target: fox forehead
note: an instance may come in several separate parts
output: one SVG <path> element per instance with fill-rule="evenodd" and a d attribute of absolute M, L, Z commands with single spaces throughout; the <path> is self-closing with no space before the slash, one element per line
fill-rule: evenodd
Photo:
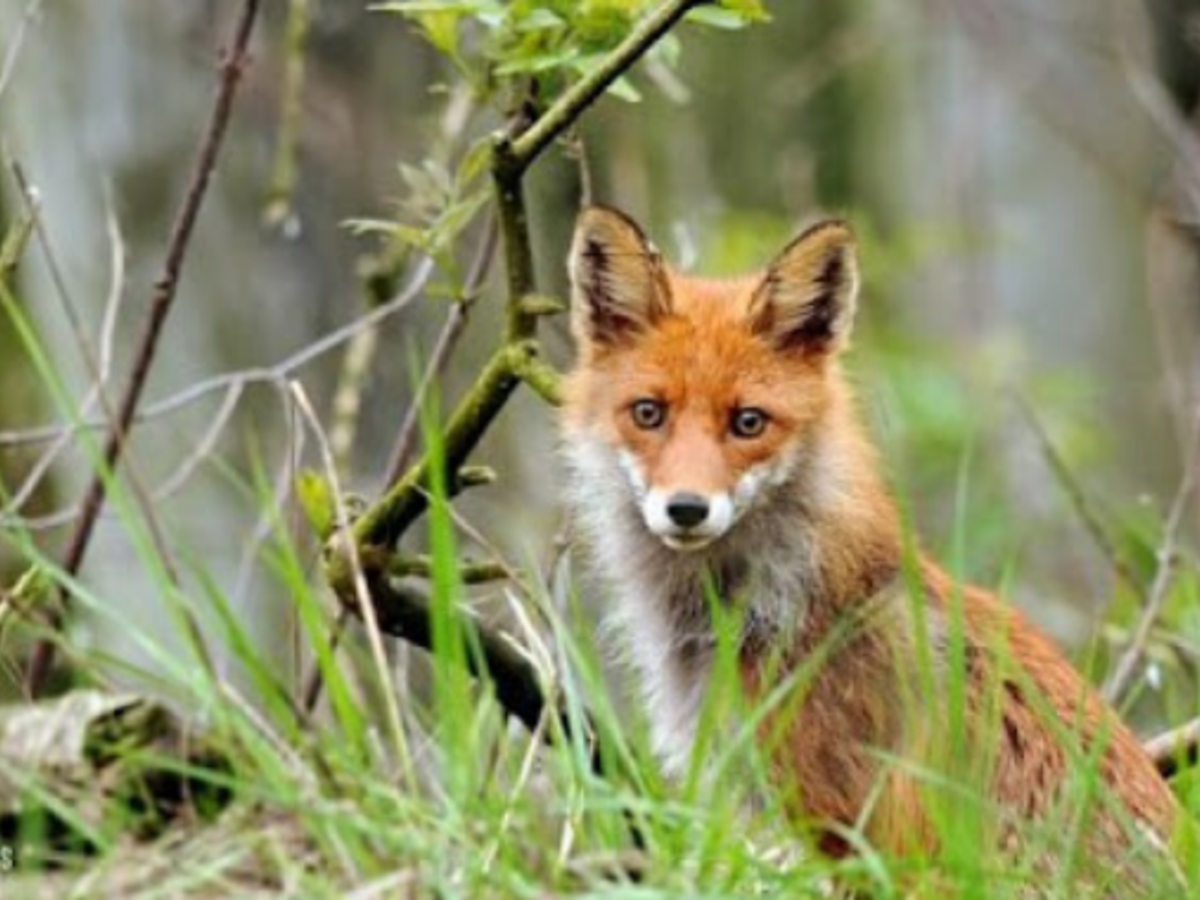
<path fill-rule="evenodd" d="M 824 363 L 797 354 L 780 352 L 749 329 L 747 312 L 757 277 L 723 280 L 699 279 L 671 274 L 671 312 L 625 346 L 607 349 L 576 370 L 568 386 L 567 412 L 599 413 L 603 407 L 619 407 L 643 396 L 664 401 L 679 413 L 711 420 L 712 428 L 724 428 L 729 410 L 740 405 L 764 408 L 781 426 L 792 426 L 812 416 L 823 403 Z"/>

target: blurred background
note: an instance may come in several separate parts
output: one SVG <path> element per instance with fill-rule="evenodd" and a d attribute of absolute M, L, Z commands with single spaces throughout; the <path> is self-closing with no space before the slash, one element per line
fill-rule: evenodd
<path fill-rule="evenodd" d="M 597 199 L 628 209 L 680 265 L 719 274 L 762 266 L 802 225 L 827 212 L 849 216 L 863 239 L 866 283 L 851 368 L 897 489 L 926 546 L 977 583 L 998 587 L 1062 642 L 1100 667 L 1140 602 L 1114 575 L 1114 555 L 1148 584 L 1163 520 L 1190 452 L 1197 369 L 1200 152 L 1194 120 L 1200 83 L 1200 3 L 1187 1 L 995 0 L 808 3 L 773 1 L 770 23 L 733 31 L 683 26 L 677 67 L 650 62 L 631 76 L 639 102 L 608 96 L 585 119 L 574 148 L 546 156 L 532 177 L 530 203 L 542 289 L 564 297 L 563 259 L 585 179 Z M 359 316 L 402 283 L 372 281 L 387 243 L 346 226 L 352 219 L 404 219 L 419 199 L 422 162 L 456 155 L 469 138 L 499 125 L 455 90 L 452 69 L 403 18 L 369 11 L 361 0 L 310 0 L 300 107 L 288 113 L 288 3 L 266 4 L 243 89 L 147 392 L 150 405 L 215 376 L 272 365 Z M 231 0 L 149 3 L 132 0 L 0 0 L 0 227 L 27 204 L 13 169 L 18 166 L 41 207 L 41 234 L 19 276 L 19 297 L 76 402 L 96 379 L 79 337 L 95 343 L 108 309 L 116 309 L 113 382 L 121 385 L 214 88 L 214 63 L 235 11 Z M 286 594 L 254 561 L 265 500 L 285 469 L 295 427 L 274 386 L 254 382 L 235 398 L 219 389 L 169 407 L 137 428 L 130 460 L 190 583 L 218 584 L 282 669 L 299 665 Z M 498 470 L 500 482 L 463 498 L 463 514 L 516 561 L 545 561 L 560 530 L 553 411 L 521 392 L 475 457 Z M 446 299 L 433 289 L 380 325 L 344 467 L 349 489 L 375 496 L 419 370 L 446 313 Z M 81 610 L 73 619 L 75 640 L 94 654 L 137 667 L 152 663 L 127 623 L 148 627 L 169 648 L 182 639 L 127 528 L 115 511 L 105 517 L 82 574 L 104 612 Z M 25 430 L 66 420 L 6 319 L 0 321 L 0 478 L 11 495 L 47 449 L 26 440 Z M 85 452 L 69 447 L 18 511 L 7 501 L 0 534 L 18 512 L 33 521 L 41 547 L 58 552 L 90 470 Z M 1192 576 L 1178 579 L 1152 657 L 1170 675 L 1191 686 L 1200 628 Z M 493 345 L 501 315 L 495 272 L 441 386 L 447 405 L 462 392 Z M 346 357 L 343 344 L 295 371 L 329 428 Z M 565 366 L 571 351 L 561 315 L 545 326 L 554 362 Z M 23 563 L 0 540 L 0 584 L 12 583 Z M 1149 698 L 1138 709 L 1145 723 L 1183 716 Z M 466 266 L 480 229 L 472 226 L 455 255 Z M 1189 509 L 1182 546 L 1190 554 L 1198 521 Z"/>

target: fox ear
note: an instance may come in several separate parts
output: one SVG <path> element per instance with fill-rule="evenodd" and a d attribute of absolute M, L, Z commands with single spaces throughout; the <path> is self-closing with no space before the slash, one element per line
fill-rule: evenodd
<path fill-rule="evenodd" d="M 829 220 L 807 229 L 774 260 L 752 298 L 749 311 L 751 327 L 779 349 L 821 354 L 836 352 L 843 348 L 849 336 L 856 306 L 859 279 L 855 238 L 848 224 L 839 220 Z"/>
<path fill-rule="evenodd" d="M 635 223 L 621 212 L 607 207 L 593 206 L 585 209 L 578 218 L 569 261 L 569 268 L 572 285 L 572 324 L 577 340 L 586 343 L 611 345 L 627 341 L 669 311 L 670 295 L 664 265 L 658 252 Z"/>

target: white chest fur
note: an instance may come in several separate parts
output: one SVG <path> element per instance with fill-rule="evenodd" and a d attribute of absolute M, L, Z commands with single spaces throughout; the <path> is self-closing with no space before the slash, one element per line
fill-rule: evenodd
<path fill-rule="evenodd" d="M 706 585 L 714 573 L 723 581 L 721 593 L 736 604 L 743 631 L 750 625 L 776 633 L 801 623 L 815 565 L 815 538 L 797 524 L 797 515 L 782 494 L 759 506 L 717 547 L 699 552 L 670 550 L 645 527 L 631 483 L 617 455 L 599 442 L 572 441 L 566 447 L 571 502 L 595 572 L 608 589 L 613 601 L 608 621 L 637 674 L 657 753 L 670 773 L 679 775 L 688 768 L 700 716 L 709 690 L 715 640 Z"/>

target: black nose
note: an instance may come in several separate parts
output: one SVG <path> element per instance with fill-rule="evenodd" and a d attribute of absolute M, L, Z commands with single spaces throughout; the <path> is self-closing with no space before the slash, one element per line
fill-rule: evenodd
<path fill-rule="evenodd" d="M 666 508 L 667 515 L 674 524 L 683 528 L 691 528 L 703 522 L 708 516 L 709 508 L 708 501 L 703 497 L 697 494 L 684 492 L 672 495 L 668 500 Z"/>

